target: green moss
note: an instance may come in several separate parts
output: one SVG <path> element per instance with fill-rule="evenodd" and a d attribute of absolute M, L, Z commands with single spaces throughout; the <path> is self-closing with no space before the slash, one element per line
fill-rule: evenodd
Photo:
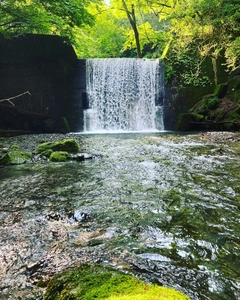
<path fill-rule="evenodd" d="M 221 88 L 221 85 L 219 84 L 215 87 L 214 92 L 214 93 L 216 96 L 219 92 Z"/>
<path fill-rule="evenodd" d="M 121 300 L 146 299 L 153 300 L 157 299 L 174 300 L 189 300 L 189 297 L 173 289 L 147 284 L 131 276 L 111 268 L 98 265 L 83 265 L 79 268 L 67 270 L 55 276 L 48 285 L 44 300 L 56 300 L 60 299 L 64 300 L 68 299 L 75 300 L 73 299 L 90 300 L 95 299 Z"/>
<path fill-rule="evenodd" d="M 185 300 L 189 299 L 188 297 L 179 292 L 176 292 L 176 290 L 168 288 L 168 289 L 154 285 L 153 286 L 145 285 L 146 286 L 140 288 L 138 292 L 137 291 L 132 294 L 128 295 L 118 296 L 111 296 L 105 299 L 108 300 L 156 300 L 160 299 L 169 300 Z"/>
<path fill-rule="evenodd" d="M 68 131 L 70 131 L 70 127 L 68 121 L 66 117 L 63 117 L 63 121 L 65 126 Z"/>
<path fill-rule="evenodd" d="M 214 91 L 214 95 L 219 99 L 220 99 L 226 96 L 228 88 L 228 85 L 225 83 L 221 84 L 219 84 L 215 87 Z"/>
<path fill-rule="evenodd" d="M 48 149 L 48 150 L 41 152 L 40 156 L 43 157 L 44 156 L 49 158 L 53 152 L 53 150 L 52 149 Z"/>
<path fill-rule="evenodd" d="M 204 118 L 204 116 L 200 114 L 192 113 L 192 114 L 194 121 L 198 122 L 203 120 Z"/>
<path fill-rule="evenodd" d="M 64 151 L 54 151 L 56 152 L 52 152 L 50 155 L 49 160 L 53 162 L 63 162 L 67 160 L 69 155 L 68 152 Z"/>
<path fill-rule="evenodd" d="M 11 145 L 10 149 L 13 151 L 19 151 L 19 146 L 14 144 L 12 145 Z"/>
<path fill-rule="evenodd" d="M 34 153 L 39 154 L 45 151 L 51 150 L 54 151 L 66 151 L 72 153 L 76 153 L 80 151 L 79 145 L 78 144 L 75 140 L 71 139 L 64 139 L 64 140 L 56 142 L 47 142 L 43 143 L 37 147 L 34 151 Z"/>
<path fill-rule="evenodd" d="M 26 152 L 22 152 L 18 150 L 12 150 L 14 151 L 10 151 L 3 155 L 0 159 L 0 165 L 20 164 L 22 164 L 24 163 L 32 157 L 32 155 L 30 153 Z"/>

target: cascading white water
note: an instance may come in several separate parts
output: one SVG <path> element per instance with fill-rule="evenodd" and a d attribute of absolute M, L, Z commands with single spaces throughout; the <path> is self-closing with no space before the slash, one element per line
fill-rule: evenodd
<path fill-rule="evenodd" d="M 127 58 L 115 58 L 113 59 L 88 59 L 86 65 L 87 96 L 89 108 L 84 111 L 84 131 L 139 131 L 164 130 L 163 119 L 163 112 L 164 82 L 162 67 L 156 60 L 147 60 Z"/>

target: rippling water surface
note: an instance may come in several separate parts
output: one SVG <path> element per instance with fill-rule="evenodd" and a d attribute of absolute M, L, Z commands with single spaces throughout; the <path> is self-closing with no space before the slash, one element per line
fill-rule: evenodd
<path fill-rule="evenodd" d="M 127 269 L 146 280 L 177 288 L 189 295 L 192 299 L 231 300 L 240 299 L 239 288 L 240 265 L 239 261 L 240 237 L 239 214 L 240 201 L 239 142 L 227 143 L 211 143 L 197 135 L 180 135 L 159 133 L 145 134 L 70 135 L 80 141 L 83 152 L 97 154 L 95 159 L 82 162 L 52 163 L 29 163 L 18 166 L 9 166 L 0 169 L 0 238 L 0 268 L 1 290 L 6 299 L 13 297 L 13 293 L 25 299 L 27 293 L 34 293 L 37 282 L 66 267 L 85 262 L 98 262 Z M 12 137 L 12 143 L 19 144 L 23 148 L 28 137 Z M 44 135 L 44 140 L 48 141 L 48 135 Z M 38 139 L 34 137 L 37 146 Z"/>

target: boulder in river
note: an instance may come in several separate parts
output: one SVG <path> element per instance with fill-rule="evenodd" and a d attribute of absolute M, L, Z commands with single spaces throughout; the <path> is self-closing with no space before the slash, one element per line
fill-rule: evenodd
<path fill-rule="evenodd" d="M 69 154 L 68 156 L 68 152 L 64 151 L 55 151 L 53 152 L 52 152 L 49 158 L 50 161 L 57 162 L 62 162 L 67 161 Z"/>
<path fill-rule="evenodd" d="M 4 151 L 0 157 L 0 165 L 13 165 L 22 164 L 31 159 L 32 155 L 31 154 L 27 152 L 23 152 L 19 150 L 18 146 L 14 146 L 14 145 L 9 149 Z"/>
<path fill-rule="evenodd" d="M 36 154 L 40 154 L 45 151 L 47 151 L 51 149 L 53 151 L 64 151 L 72 153 L 76 153 L 79 152 L 80 148 L 79 145 L 76 140 L 72 139 L 64 139 L 64 140 L 56 142 L 45 142 L 41 144 L 35 149 L 33 153 Z"/>
<path fill-rule="evenodd" d="M 162 286 L 148 284 L 130 275 L 106 266 L 95 264 L 91 265 L 85 264 L 77 268 L 68 269 L 54 276 L 48 285 L 44 300 L 67 299 L 79 299 L 90 300 L 94 299 L 123 300 L 133 300 L 135 299 L 142 300 L 146 299 L 153 300 L 163 299 L 168 300 L 190 300 L 190 298 L 182 293 L 172 288 L 160 287 Z"/>

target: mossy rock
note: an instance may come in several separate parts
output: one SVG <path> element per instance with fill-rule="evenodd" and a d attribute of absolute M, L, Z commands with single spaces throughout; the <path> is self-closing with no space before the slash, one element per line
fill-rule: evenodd
<path fill-rule="evenodd" d="M 41 152 L 40 156 L 42 157 L 46 156 L 45 157 L 49 158 L 53 152 L 53 150 L 52 149 L 48 149 L 48 150 Z"/>
<path fill-rule="evenodd" d="M 69 156 L 68 152 L 64 151 L 54 151 L 56 152 L 52 152 L 50 155 L 49 160 L 53 162 L 63 162 L 67 160 Z"/>
<path fill-rule="evenodd" d="M 47 142 L 43 143 L 36 148 L 33 153 L 37 154 L 41 154 L 41 153 L 49 150 L 56 151 L 65 151 L 71 153 L 76 153 L 80 151 L 80 148 L 78 142 L 73 139 L 64 139 L 64 140 L 56 142 Z"/>
<path fill-rule="evenodd" d="M 31 160 L 32 155 L 30 153 L 26 152 L 22 152 L 18 150 L 14 150 L 6 153 L 0 158 L 0 165 L 13 165 L 22 164 L 26 163 L 30 158 Z"/>
<path fill-rule="evenodd" d="M 192 112 L 192 116 L 195 122 L 199 122 L 204 120 L 204 115 L 193 113 Z"/>
<path fill-rule="evenodd" d="M 81 267 L 68 270 L 56 275 L 49 283 L 43 300 L 65 300 L 70 299 L 93 300 L 91 299 L 100 300 L 106 299 L 109 300 L 157 300 L 161 299 L 170 300 L 190 300 L 190 298 L 182 293 L 171 288 L 159 287 L 161 286 L 147 284 L 132 276 L 102 265 L 82 265 Z"/>

